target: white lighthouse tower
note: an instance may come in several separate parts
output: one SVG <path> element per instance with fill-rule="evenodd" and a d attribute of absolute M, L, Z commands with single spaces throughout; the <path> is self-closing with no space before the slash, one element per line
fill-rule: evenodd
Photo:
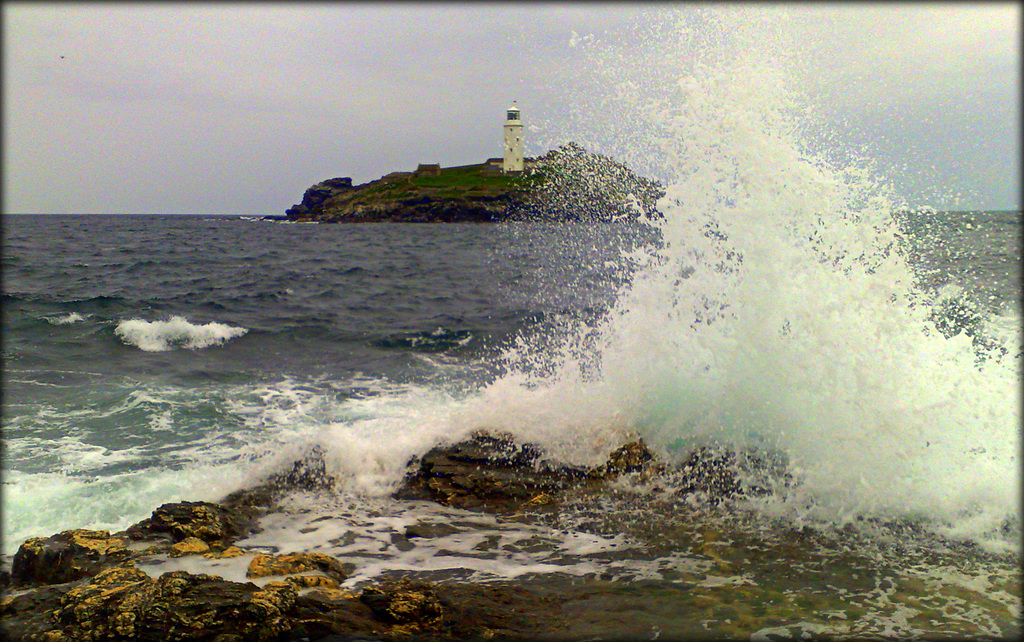
<path fill-rule="evenodd" d="M 503 172 L 522 172 L 524 168 L 523 143 L 522 132 L 523 127 L 520 117 L 520 111 L 514 104 L 508 109 L 504 129 L 504 147 Z"/>

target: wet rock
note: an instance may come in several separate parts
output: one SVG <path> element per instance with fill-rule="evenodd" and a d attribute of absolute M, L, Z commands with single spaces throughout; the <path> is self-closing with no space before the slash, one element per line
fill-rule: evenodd
<path fill-rule="evenodd" d="M 272 583 L 262 588 L 250 583 L 229 582 L 215 576 L 190 574 L 182 571 L 167 573 L 154 580 L 135 568 L 119 567 L 103 571 L 86 584 L 74 588 L 61 598 L 61 605 L 56 614 L 66 640 L 130 639 L 135 640 L 205 640 L 227 635 L 223 639 L 266 640 L 273 639 L 292 628 L 288 613 L 294 608 L 297 593 L 293 586 L 283 583 Z"/>
<path fill-rule="evenodd" d="M 386 582 L 374 587 L 368 587 L 363 590 L 359 599 L 373 611 L 375 617 L 385 622 L 400 624 L 412 624 L 425 628 L 436 627 L 444 611 L 432 584 L 413 581 L 404 578 L 394 582 Z"/>
<path fill-rule="evenodd" d="M 406 539 L 418 538 L 429 539 L 445 536 L 460 532 L 459 528 L 443 523 L 419 523 L 406 527 L 404 534 Z"/>
<path fill-rule="evenodd" d="M 169 556 L 174 557 L 179 557 L 189 555 L 203 554 L 210 552 L 210 546 L 203 540 L 193 537 L 189 537 L 179 542 L 173 544 L 170 548 Z"/>
<path fill-rule="evenodd" d="M 296 489 L 314 491 L 330 490 L 336 484 L 336 478 L 328 474 L 326 469 L 325 452 L 322 447 L 316 445 L 303 457 L 296 461 L 288 472 L 272 475 L 267 483 L 274 489 Z"/>
<path fill-rule="evenodd" d="M 246 574 L 246 578 L 258 578 L 277 575 L 291 575 L 313 571 L 317 571 L 339 582 L 344 581 L 348 576 L 351 569 L 334 558 L 330 556 L 318 553 L 296 553 L 287 555 L 258 555 L 251 560 Z"/>
<path fill-rule="evenodd" d="M 107 531 L 77 529 L 62 532 L 47 538 L 38 537 L 27 540 L 19 547 L 12 564 L 12 580 L 15 586 L 31 584 L 59 584 L 95 575 L 108 566 L 120 563 L 131 556 L 125 539 L 113 536 Z"/>
<path fill-rule="evenodd" d="M 46 586 L 27 591 L 20 591 L 15 594 L 5 596 L 0 602 L 0 639 L 16 642 L 22 640 L 27 640 L 31 636 L 36 636 L 41 640 L 48 631 L 56 631 L 59 627 L 53 615 L 60 605 L 60 600 L 71 588 L 70 584 L 54 586 Z"/>
<path fill-rule="evenodd" d="M 243 550 L 236 546 L 229 546 L 223 550 L 217 551 L 212 550 L 202 554 L 204 558 L 211 559 L 220 559 L 231 558 L 241 556 L 247 553 Z"/>
<path fill-rule="evenodd" d="M 386 637 L 383 633 L 390 627 L 376 619 L 370 607 L 360 601 L 357 595 L 345 590 L 325 588 L 315 588 L 296 598 L 294 627 L 288 634 L 287 640 L 301 640 L 306 639 L 319 642 L 337 641 L 352 642 L 359 640 L 380 640 Z"/>
<path fill-rule="evenodd" d="M 128 528 L 124 533 L 133 540 L 151 540 L 169 537 L 172 542 L 177 543 L 189 538 L 201 540 L 211 546 L 223 549 L 231 542 L 245 535 L 249 529 L 249 516 L 238 514 L 218 504 L 207 502 L 180 502 L 161 505 L 153 512 L 152 516 Z"/>
<path fill-rule="evenodd" d="M 700 494 L 713 504 L 739 496 L 759 496 L 770 494 L 778 485 L 787 486 L 793 482 L 784 458 L 773 453 L 742 450 L 737 451 L 719 447 L 701 447 L 692 451 L 674 474 L 678 485 L 678 492 L 683 495 Z"/>
<path fill-rule="evenodd" d="M 505 640 L 570 639 L 571 623 L 568 627 L 561 612 L 561 603 L 565 600 L 563 590 L 549 591 L 537 586 L 528 588 L 510 583 L 491 584 L 455 583 L 443 583 L 435 586 L 435 591 L 443 608 L 442 625 L 446 637 L 457 640 Z"/>
<path fill-rule="evenodd" d="M 221 499 L 218 503 L 230 517 L 230 521 L 234 524 L 236 530 L 241 534 L 239 538 L 259 531 L 258 524 L 259 519 L 276 509 L 280 489 L 271 488 L 269 484 L 261 484 L 251 488 L 241 489 L 232 493 Z"/>
<path fill-rule="evenodd" d="M 681 481 L 678 492 L 682 494 L 703 493 L 711 500 L 715 501 L 735 496 L 742 490 L 737 474 L 737 455 L 734 451 L 712 449 L 706 446 L 693 450 L 679 468 L 679 477 Z"/>
<path fill-rule="evenodd" d="M 330 590 L 339 590 L 339 582 L 329 577 L 323 576 L 298 575 L 286 577 L 284 581 L 297 589 L 314 588 Z"/>
<path fill-rule="evenodd" d="M 517 444 L 511 437 L 477 433 L 468 440 L 444 447 L 437 447 L 426 453 L 395 495 L 398 499 L 431 499 L 447 505 L 471 509 L 516 508 L 540 496 L 582 483 L 587 477 L 585 470 L 544 459 L 540 449 L 530 444 Z"/>
<path fill-rule="evenodd" d="M 649 474 L 664 472 L 665 465 L 659 462 L 642 439 L 628 443 L 613 451 L 604 465 L 595 469 L 590 472 L 590 476 L 608 479 L 617 477 L 623 474 L 632 473 L 645 473 Z"/>

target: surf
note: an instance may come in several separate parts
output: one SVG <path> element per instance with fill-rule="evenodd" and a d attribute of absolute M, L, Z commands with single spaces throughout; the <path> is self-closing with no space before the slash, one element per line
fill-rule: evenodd
<path fill-rule="evenodd" d="M 998 550 L 1013 549 L 1020 522 L 1019 336 L 996 333 L 980 344 L 963 331 L 945 331 L 935 324 L 942 297 L 924 288 L 908 259 L 908 235 L 893 213 L 904 205 L 869 162 L 836 161 L 852 155 L 823 145 L 829 139 L 806 96 L 794 84 L 800 51 L 782 50 L 784 19 L 757 12 L 701 23 L 704 40 L 717 40 L 710 31 L 729 28 L 732 46 L 712 54 L 700 50 L 657 75 L 675 84 L 637 91 L 628 65 L 618 70 L 634 89 L 628 122 L 642 122 L 648 139 L 656 142 L 667 194 L 657 205 L 665 219 L 652 222 L 663 241 L 622 259 L 636 268 L 599 324 L 567 326 L 560 341 L 532 351 L 526 338 L 504 353 L 507 373 L 481 391 L 474 420 L 540 442 L 567 459 L 593 461 L 610 445 L 636 434 L 676 461 L 700 443 L 781 452 L 797 481 L 776 495 L 757 500 L 754 509 L 802 525 L 842 526 L 880 519 L 910 520 L 949 537 L 967 539 Z"/>

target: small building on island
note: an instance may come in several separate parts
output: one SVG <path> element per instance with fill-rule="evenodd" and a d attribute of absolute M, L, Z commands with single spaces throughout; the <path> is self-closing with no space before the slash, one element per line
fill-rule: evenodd
<path fill-rule="evenodd" d="M 441 169 L 440 164 L 426 164 L 420 163 L 413 174 L 415 177 L 424 176 L 435 176 L 440 175 L 440 171 Z"/>

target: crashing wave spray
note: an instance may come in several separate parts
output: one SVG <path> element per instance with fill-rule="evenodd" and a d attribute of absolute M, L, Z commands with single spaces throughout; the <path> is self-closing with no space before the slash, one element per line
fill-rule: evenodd
<path fill-rule="evenodd" d="M 892 193 L 859 165 L 838 166 L 810 148 L 804 105 L 792 88 L 783 53 L 765 52 L 765 41 L 779 43 L 762 13 L 729 20 L 732 47 L 688 61 L 668 100 L 646 110 L 658 126 L 667 180 L 661 248 L 649 253 L 600 326 L 571 334 L 540 369 L 518 349 L 509 352 L 511 371 L 482 394 L 493 422 L 528 437 L 541 439 L 565 455 L 586 460 L 626 431 L 636 432 L 667 454 L 684 455 L 689 446 L 707 441 L 783 452 L 798 483 L 764 502 L 761 509 L 802 522 L 845 524 L 863 517 L 915 519 L 949 535 L 999 543 L 1008 539 L 999 530 L 1019 522 L 1019 347 L 981 354 L 964 333 L 947 338 L 930 320 L 931 305 L 905 258 Z"/>

